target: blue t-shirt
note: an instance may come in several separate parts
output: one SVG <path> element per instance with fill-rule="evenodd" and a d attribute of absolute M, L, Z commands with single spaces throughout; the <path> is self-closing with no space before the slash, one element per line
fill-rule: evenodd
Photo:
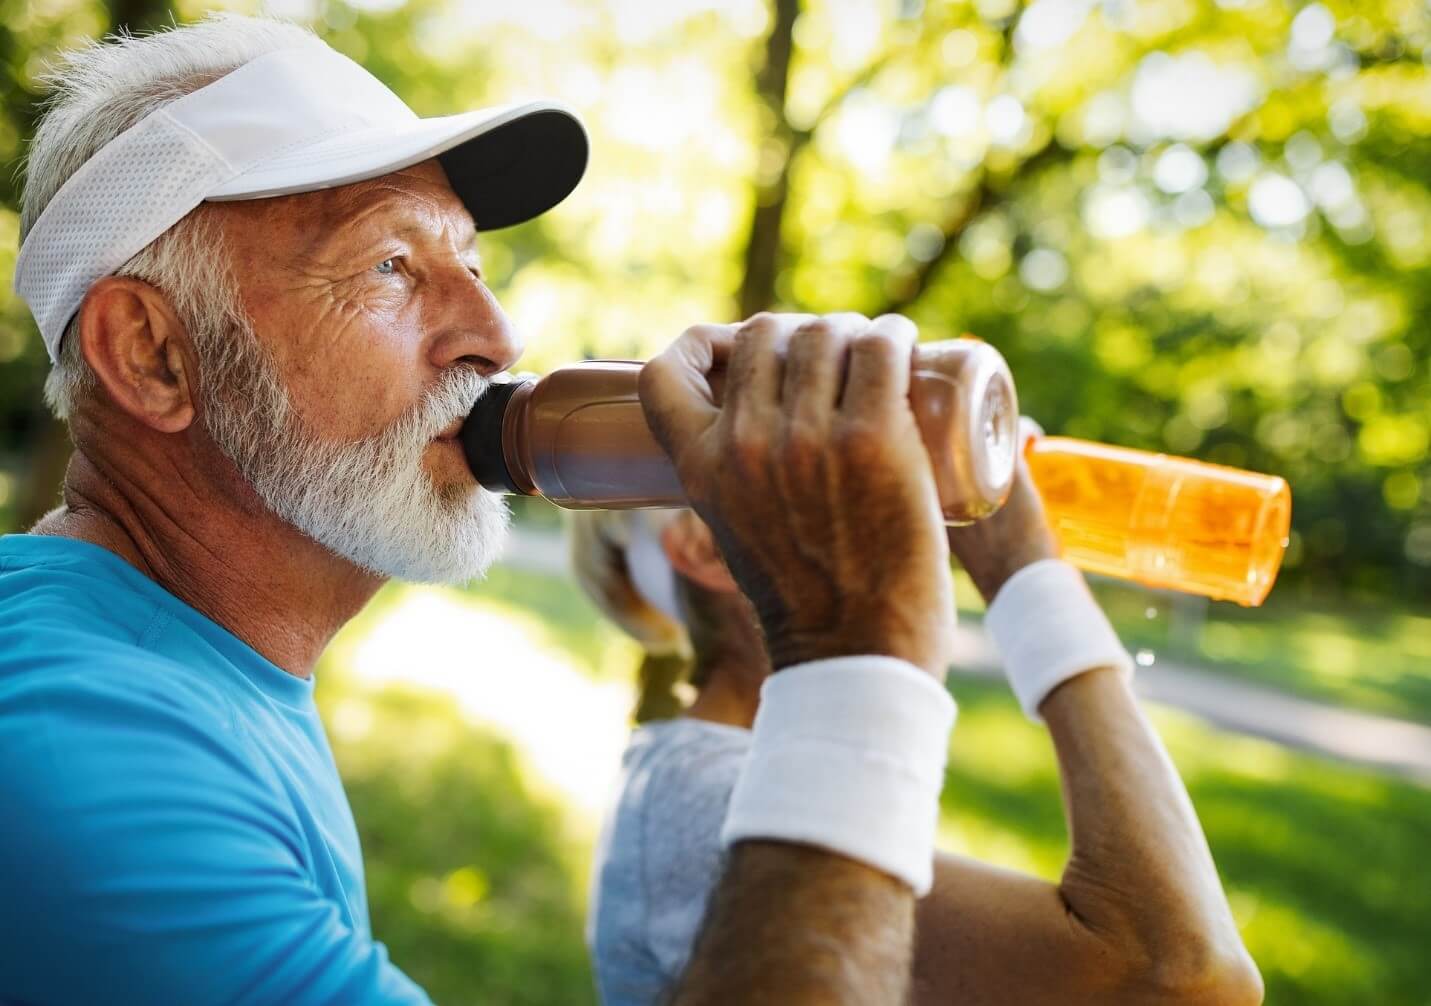
<path fill-rule="evenodd" d="M 0 537 L 0 1003 L 346 1003 L 429 1003 L 425 994 L 392 964 L 370 933 L 360 849 L 351 813 L 314 705 L 312 681 L 294 677 L 107 550 L 69 539 L 16 535 Z"/>

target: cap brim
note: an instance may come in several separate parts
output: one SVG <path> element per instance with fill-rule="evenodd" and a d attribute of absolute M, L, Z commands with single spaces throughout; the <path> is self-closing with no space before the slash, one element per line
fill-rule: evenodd
<path fill-rule="evenodd" d="M 586 169 L 589 153 L 587 134 L 575 114 L 557 103 L 537 102 L 349 131 L 331 140 L 320 141 L 256 166 L 214 190 L 207 198 L 218 201 L 271 197 L 345 185 L 387 174 L 438 156 L 452 186 L 472 214 L 479 230 L 494 230 L 524 222 L 558 205 L 575 187 Z"/>

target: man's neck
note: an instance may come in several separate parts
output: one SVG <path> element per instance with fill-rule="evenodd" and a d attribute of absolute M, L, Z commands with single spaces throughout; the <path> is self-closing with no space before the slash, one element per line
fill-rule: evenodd
<path fill-rule="evenodd" d="M 261 506 L 247 505 L 178 477 L 163 483 L 172 488 L 162 498 L 145 492 L 140 485 L 77 449 L 66 474 L 63 505 L 40 522 L 31 533 L 81 539 L 115 553 L 184 602 L 224 627 L 286 672 L 306 679 L 333 635 L 364 606 L 383 581 L 327 551 Z"/>

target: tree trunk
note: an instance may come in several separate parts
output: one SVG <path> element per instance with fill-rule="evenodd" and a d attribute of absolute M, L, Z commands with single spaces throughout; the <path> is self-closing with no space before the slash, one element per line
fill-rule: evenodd
<path fill-rule="evenodd" d="M 772 142 L 779 144 L 781 160 L 778 170 L 772 178 L 758 180 L 745 258 L 745 268 L 739 296 L 739 316 L 744 319 L 775 304 L 775 289 L 782 258 L 782 225 L 789 188 L 789 170 L 798 146 L 785 112 L 785 102 L 793 44 L 793 28 L 799 13 L 799 0 L 774 0 L 774 17 L 771 31 L 766 40 L 765 62 L 757 78 L 757 92 L 774 126 Z"/>
<path fill-rule="evenodd" d="M 106 0 L 105 6 L 109 14 L 111 31 L 133 34 L 155 30 L 173 22 L 173 9 L 169 0 Z"/>

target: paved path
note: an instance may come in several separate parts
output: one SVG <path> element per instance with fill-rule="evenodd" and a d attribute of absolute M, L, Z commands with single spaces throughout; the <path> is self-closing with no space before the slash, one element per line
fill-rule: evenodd
<path fill-rule="evenodd" d="M 1139 669 L 1135 682 L 1136 691 L 1144 699 L 1188 712 L 1224 729 L 1262 737 L 1281 744 L 1383 771 L 1431 786 L 1431 726 L 1328 705 L 1223 674 L 1161 660 L 1151 667 Z M 558 535 L 532 532 L 517 528 L 509 542 L 503 561 L 512 566 L 552 575 L 569 575 L 564 541 Z M 981 627 L 965 618 L 958 630 L 956 665 L 960 673 L 999 677 L 998 659 Z"/>
<path fill-rule="evenodd" d="M 1223 729 L 1258 736 L 1289 746 L 1384 771 L 1431 786 L 1431 728 L 1420 724 L 1324 704 L 1220 673 L 1160 660 L 1152 666 L 1138 669 L 1134 688 L 1141 698 L 1193 714 Z M 959 626 L 956 665 L 960 672 L 996 677 L 1002 675 L 995 651 L 981 626 L 966 619 Z"/>

